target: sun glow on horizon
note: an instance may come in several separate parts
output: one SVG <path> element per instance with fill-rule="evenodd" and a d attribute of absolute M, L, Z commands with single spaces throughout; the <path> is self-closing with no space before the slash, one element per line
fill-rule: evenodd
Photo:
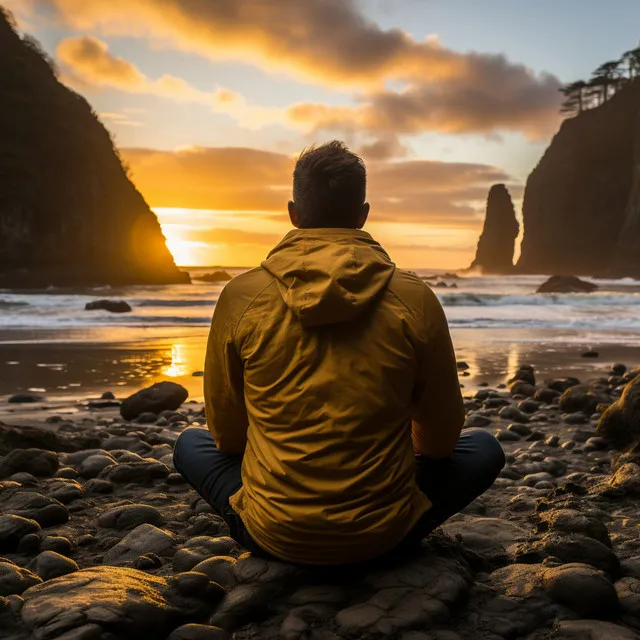
<path fill-rule="evenodd" d="M 154 209 L 166 239 L 166 243 L 177 265 L 182 267 L 233 266 L 254 266 L 260 264 L 270 251 L 292 227 L 286 215 L 255 211 L 232 211 L 161 207 Z M 456 270 L 468 266 L 475 247 L 478 232 L 472 229 L 454 226 L 422 224 L 407 224 L 372 220 L 365 228 L 385 247 L 396 264 L 402 268 L 435 268 L 447 270 Z"/>
<path fill-rule="evenodd" d="M 167 238 L 166 243 L 167 247 L 171 253 L 177 266 L 201 266 L 199 256 L 198 243 L 193 242 L 174 237 L 163 228 L 164 235 Z"/>

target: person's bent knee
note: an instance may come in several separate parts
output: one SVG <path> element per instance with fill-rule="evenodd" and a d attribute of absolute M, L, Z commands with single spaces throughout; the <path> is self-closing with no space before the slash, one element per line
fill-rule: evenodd
<path fill-rule="evenodd" d="M 196 442 L 202 438 L 204 433 L 205 434 L 209 435 L 207 430 L 197 427 L 189 427 L 182 432 L 178 437 L 174 445 L 173 456 L 173 462 L 175 469 L 181 473 L 184 466 L 182 462 L 188 458 L 190 452 L 192 452 Z"/>
<path fill-rule="evenodd" d="M 481 455 L 487 471 L 492 473 L 494 477 L 497 477 L 506 464 L 506 459 L 504 451 L 499 441 L 490 432 L 480 429 L 471 429 L 462 431 L 473 439 L 474 444 Z"/>

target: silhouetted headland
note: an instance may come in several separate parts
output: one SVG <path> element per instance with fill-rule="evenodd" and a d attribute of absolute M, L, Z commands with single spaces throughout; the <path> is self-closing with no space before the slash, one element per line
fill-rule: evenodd
<path fill-rule="evenodd" d="M 189 276 L 176 267 L 156 217 L 131 181 L 109 134 L 85 99 L 58 81 L 54 64 L 31 37 L 18 35 L 9 17 L 0 11 L 0 163 L 0 287 L 31 287 L 173 283 L 188 282 Z"/>

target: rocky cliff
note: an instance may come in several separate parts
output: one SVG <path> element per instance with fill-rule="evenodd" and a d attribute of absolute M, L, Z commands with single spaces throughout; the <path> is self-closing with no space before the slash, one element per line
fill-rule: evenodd
<path fill-rule="evenodd" d="M 155 283 L 188 282 L 188 276 L 176 268 L 155 215 L 130 180 L 108 133 L 84 99 L 58 81 L 52 65 L 35 41 L 17 33 L 10 19 L 0 11 L 0 286 L 22 287 L 26 286 Z"/>
<path fill-rule="evenodd" d="M 492 186 L 489 192 L 484 227 L 479 240 L 475 259 L 469 269 L 479 268 L 482 272 L 496 274 L 509 272 L 513 267 L 513 258 L 516 238 L 519 232 L 519 227 L 509 192 L 504 184 L 497 184 Z"/>
<path fill-rule="evenodd" d="M 633 184 L 640 180 L 640 172 L 634 168 L 635 147 L 639 136 L 638 116 L 640 109 L 640 80 L 635 80 L 600 107 L 586 111 L 574 118 L 565 121 L 527 182 L 523 206 L 524 235 L 521 254 L 517 267 L 520 272 L 545 273 L 563 273 L 593 275 L 611 273 L 612 265 L 616 265 L 616 275 L 629 275 L 640 270 L 640 255 L 637 251 L 638 244 L 627 243 L 626 233 L 638 228 L 640 184 Z M 617 254 L 624 251 L 624 260 Z"/>
<path fill-rule="evenodd" d="M 636 122 L 635 138 L 635 150 L 632 168 L 632 187 L 625 215 L 625 221 L 622 227 L 609 271 L 609 275 L 616 276 L 630 276 L 640 279 L 640 111 Z"/>

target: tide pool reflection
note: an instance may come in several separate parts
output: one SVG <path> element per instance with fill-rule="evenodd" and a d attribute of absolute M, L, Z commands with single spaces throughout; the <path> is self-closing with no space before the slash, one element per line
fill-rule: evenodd
<path fill-rule="evenodd" d="M 195 370 L 194 368 L 190 370 L 188 364 L 186 353 L 187 350 L 184 344 L 177 343 L 172 345 L 171 350 L 171 364 L 163 368 L 160 373 L 165 376 L 173 378 L 189 375 Z"/>
<path fill-rule="evenodd" d="M 200 401 L 203 395 L 202 378 L 191 374 L 203 370 L 206 345 L 206 335 L 168 338 L 144 342 L 115 345 L 102 345 L 82 343 L 2 345 L 3 356 L 0 360 L 0 396 L 36 388 L 42 389 L 47 398 L 66 396 L 81 398 L 97 397 L 106 391 L 113 391 L 119 398 L 157 382 L 168 379 L 183 385 L 189 391 L 189 399 Z"/>

